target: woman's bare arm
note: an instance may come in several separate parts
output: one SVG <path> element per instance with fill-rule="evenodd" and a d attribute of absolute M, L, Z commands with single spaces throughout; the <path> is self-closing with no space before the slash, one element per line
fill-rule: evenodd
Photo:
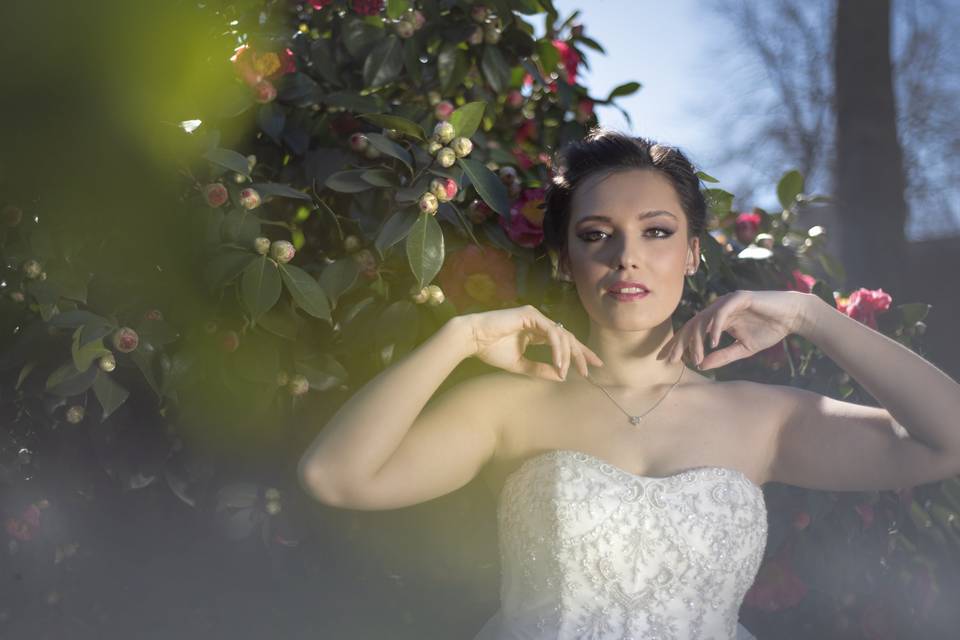
<path fill-rule="evenodd" d="M 320 501 L 335 506 L 363 509 L 383 509 L 401 506 L 397 492 L 403 493 L 405 504 L 426 500 L 430 491 L 453 490 L 450 481 L 460 482 L 469 469 L 474 474 L 493 454 L 497 435 L 491 414 L 479 412 L 481 399 L 489 405 L 490 398 L 478 388 L 489 382 L 468 380 L 445 393 L 442 405 L 429 411 L 415 439 L 410 436 L 411 427 L 440 385 L 462 360 L 473 355 L 475 342 L 469 322 L 463 315 L 451 319 L 425 342 L 373 378 L 344 404 L 312 442 L 298 463 L 298 475 L 304 488 Z M 429 462 L 443 460 L 464 471 L 453 480 L 434 476 L 427 494 L 412 477 L 405 492 L 399 478 L 391 478 L 391 484 L 375 482 L 378 473 L 397 451 L 406 438 L 417 451 L 408 448 L 404 456 L 405 473 L 412 474 Z M 473 400 L 478 406 L 468 406 Z"/>

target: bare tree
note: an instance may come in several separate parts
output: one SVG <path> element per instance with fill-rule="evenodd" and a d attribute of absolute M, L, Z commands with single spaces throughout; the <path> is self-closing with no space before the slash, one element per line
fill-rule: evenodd
<path fill-rule="evenodd" d="M 728 133 L 726 152 L 715 160 L 714 166 L 743 162 L 748 156 L 753 184 L 741 182 L 738 205 L 752 206 L 758 190 L 769 186 L 785 169 L 798 168 L 807 178 L 807 191 L 834 192 L 835 142 L 832 24 L 836 21 L 834 0 L 774 0 L 767 2 L 740 0 L 704 0 L 704 6 L 730 25 L 734 37 L 716 44 L 710 59 L 718 61 L 709 73 L 724 75 L 729 89 L 723 96 L 705 96 L 702 116 L 717 121 L 718 129 Z M 960 234 L 960 108 L 960 47 L 951 37 L 960 21 L 944 0 L 894 0 L 892 15 L 893 38 L 891 47 L 897 128 L 903 152 L 910 212 L 907 230 L 909 237 Z"/>

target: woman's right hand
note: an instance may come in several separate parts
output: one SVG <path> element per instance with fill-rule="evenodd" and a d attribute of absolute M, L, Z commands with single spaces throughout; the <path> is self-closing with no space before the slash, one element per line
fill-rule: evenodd
<path fill-rule="evenodd" d="M 512 372 L 554 381 L 564 380 L 572 360 L 576 362 L 581 375 L 588 377 L 587 361 L 596 366 L 603 366 L 601 359 L 591 350 L 580 342 L 569 330 L 556 326 L 555 322 L 531 305 L 469 314 L 463 317 L 469 321 L 475 345 L 474 356 L 488 364 Z M 528 345 L 550 343 L 556 367 L 524 358 L 524 353 Z"/>

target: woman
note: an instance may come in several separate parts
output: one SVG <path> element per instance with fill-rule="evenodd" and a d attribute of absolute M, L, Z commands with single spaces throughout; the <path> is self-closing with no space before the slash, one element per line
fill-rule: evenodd
<path fill-rule="evenodd" d="M 397 509 L 451 492 L 480 474 L 497 497 L 502 579 L 501 608 L 481 629 L 475 640 L 532 638 L 752 638 L 737 620 L 739 607 L 758 570 L 766 544 L 767 522 L 762 485 L 770 480 L 829 491 L 894 489 L 940 480 L 960 473 L 960 386 L 920 356 L 808 294 L 783 291 L 738 291 L 719 298 L 674 333 L 670 319 L 682 295 L 683 277 L 697 271 L 706 209 L 694 168 L 678 149 L 600 129 L 564 149 L 546 196 L 545 241 L 558 253 L 562 275 L 573 282 L 591 323 L 586 343 L 530 306 L 460 316 L 359 390 L 322 430 L 299 463 L 302 486 L 323 503 L 354 509 Z M 710 370 L 773 345 L 792 332 L 812 340 L 887 408 L 860 406 L 796 388 L 743 381 L 717 382 L 687 366 Z M 439 385 L 460 361 L 472 355 L 501 370 L 460 383 L 426 406 Z M 527 345 L 550 343 L 556 367 L 523 358 Z M 723 331 L 736 341 L 716 350 Z"/>

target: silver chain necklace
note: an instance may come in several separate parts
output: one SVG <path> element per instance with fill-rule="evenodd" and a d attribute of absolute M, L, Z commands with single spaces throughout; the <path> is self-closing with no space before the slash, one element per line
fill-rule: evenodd
<path fill-rule="evenodd" d="M 610 400 L 627 415 L 631 424 L 636 425 L 640 423 L 644 416 L 654 409 L 673 389 L 678 384 L 684 373 L 685 366 L 681 363 L 681 370 L 680 375 L 667 392 L 647 411 L 640 415 L 633 415 L 628 412 L 618 403 L 612 397 L 603 386 L 589 378 L 589 371 L 588 373 L 587 380 L 601 389 Z"/>

